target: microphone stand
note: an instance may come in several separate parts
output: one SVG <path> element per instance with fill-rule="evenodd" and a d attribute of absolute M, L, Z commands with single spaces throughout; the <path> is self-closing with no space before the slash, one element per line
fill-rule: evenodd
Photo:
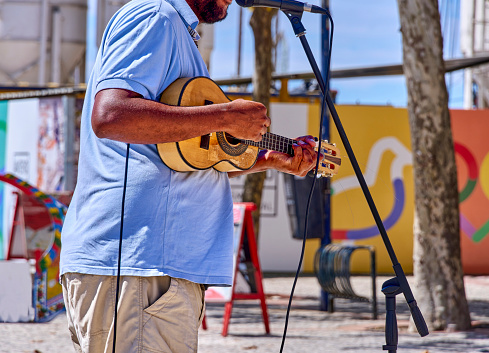
<path fill-rule="evenodd" d="M 296 11 L 287 9 L 283 9 L 283 11 L 289 19 L 296 35 L 300 40 L 306 55 L 315 75 L 332 117 L 358 180 L 375 221 L 392 263 L 394 271 L 396 276 L 383 284 L 382 291 L 386 297 L 386 306 L 387 310 L 386 321 L 386 344 L 382 349 L 392 353 L 397 350 L 398 336 L 397 324 L 395 310 L 395 296 L 401 293 L 403 293 L 409 308 L 418 333 L 423 337 L 429 334 L 428 328 L 420 310 L 416 302 L 403 270 L 397 258 L 386 231 L 377 209 L 357 161 L 338 115 L 331 97 L 313 55 L 305 35 L 305 29 L 301 21 L 303 11 Z M 322 14 L 330 16 L 324 8 Z"/>

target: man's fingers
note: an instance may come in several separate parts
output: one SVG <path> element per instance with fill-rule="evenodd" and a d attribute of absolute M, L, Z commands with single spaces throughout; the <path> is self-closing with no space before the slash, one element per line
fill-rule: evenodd
<path fill-rule="evenodd" d="M 314 148 L 316 147 L 317 143 L 316 144 L 316 140 L 313 136 L 309 135 L 305 135 L 307 136 L 301 136 L 295 139 L 298 141 L 302 141 L 308 144 Z"/>
<path fill-rule="evenodd" d="M 315 167 L 316 158 L 316 153 L 314 149 L 310 144 L 305 142 L 302 139 L 297 141 L 297 156 L 298 163 L 296 171 L 299 176 L 305 176 L 311 170 Z"/>

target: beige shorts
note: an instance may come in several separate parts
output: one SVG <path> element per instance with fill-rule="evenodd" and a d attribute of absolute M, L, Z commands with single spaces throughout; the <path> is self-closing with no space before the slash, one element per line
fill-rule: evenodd
<path fill-rule="evenodd" d="M 156 352 L 173 353 L 196 352 L 198 345 L 198 329 L 202 321 L 204 310 L 204 286 L 186 280 L 167 277 L 148 277 L 122 276 L 117 318 L 116 353 Z M 116 285 L 116 277 L 69 273 L 62 275 L 63 292 L 71 338 L 77 352 L 104 353 L 112 352 L 114 312 Z"/>

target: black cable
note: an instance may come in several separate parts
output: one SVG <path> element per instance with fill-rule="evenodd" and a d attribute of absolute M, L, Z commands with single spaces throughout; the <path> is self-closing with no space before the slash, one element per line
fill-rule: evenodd
<path fill-rule="evenodd" d="M 112 353 L 115 353 L 116 342 L 117 320 L 117 313 L 119 297 L 120 274 L 121 266 L 122 246 L 123 230 L 124 214 L 125 204 L 125 200 L 127 185 L 128 165 L 130 144 L 127 144 L 124 179 L 122 199 L 121 213 L 119 245 L 118 256 L 117 278 L 116 285 L 116 294 L 114 310 L 114 321 L 113 340 L 113 344 Z"/>
<path fill-rule="evenodd" d="M 322 132 L 324 116 L 324 111 L 326 103 L 326 96 L 328 93 L 328 85 L 330 72 L 332 44 L 334 28 L 334 24 L 332 18 L 328 12 L 327 16 L 331 24 L 330 40 L 329 44 L 328 63 L 328 69 L 326 73 L 325 80 L 326 86 L 322 97 L 319 133 L 319 144 L 315 170 L 306 208 L 304 229 L 300 259 L 294 279 L 293 284 L 289 298 L 285 321 L 284 328 L 280 350 L 280 353 L 283 352 L 287 331 L 292 301 L 303 260 L 305 251 L 305 245 L 307 237 L 308 219 L 310 206 L 317 176 L 320 158 Z"/>

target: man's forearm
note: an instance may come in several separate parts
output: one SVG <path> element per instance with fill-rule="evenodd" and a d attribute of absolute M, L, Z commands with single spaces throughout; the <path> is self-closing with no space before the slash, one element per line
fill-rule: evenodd
<path fill-rule="evenodd" d="M 107 90 L 98 92 L 92 113 L 92 128 L 98 137 L 111 139 L 128 143 L 135 143 L 148 144 L 181 141 L 220 130 L 224 114 L 226 114 L 226 107 L 219 105 L 211 107 L 176 107 L 145 99 L 133 92 L 118 90 Z"/>
<path fill-rule="evenodd" d="M 91 117 L 93 132 L 100 138 L 106 138 L 129 143 L 149 144 L 181 141 L 219 131 L 223 131 L 237 138 L 247 140 L 260 141 L 270 124 L 270 120 L 266 114 L 266 108 L 260 103 L 240 99 L 226 103 L 188 107 L 172 106 L 145 99 L 137 93 L 121 89 L 108 89 L 99 91 L 96 95 Z"/>

